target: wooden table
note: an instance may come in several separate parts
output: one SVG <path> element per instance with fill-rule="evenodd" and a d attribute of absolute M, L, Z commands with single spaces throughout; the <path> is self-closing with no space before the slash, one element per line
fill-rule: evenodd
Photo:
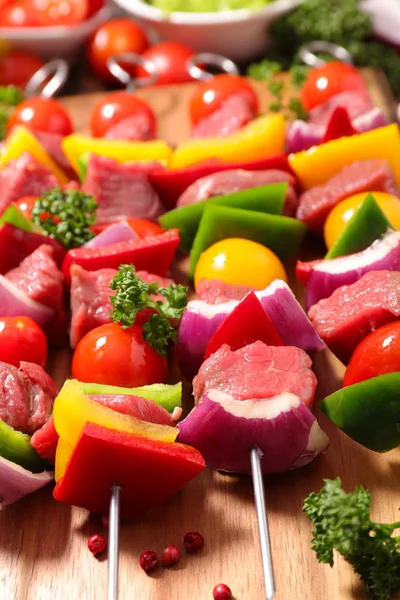
<path fill-rule="evenodd" d="M 121 531 L 120 600 L 208 600 L 215 584 L 225 581 L 231 588 L 236 600 L 263 600 L 264 596 L 257 527 L 251 481 L 245 478 L 229 478 L 207 469 L 178 494 L 141 521 L 124 524 Z M 265 480 L 277 590 L 276 600 L 346 600 L 367 598 L 364 589 L 350 567 L 339 557 L 333 569 L 318 564 L 310 547 L 311 525 L 301 512 L 303 500 L 310 492 L 321 489 L 323 478 L 341 477 L 345 488 L 351 490 L 360 483 L 373 491 L 373 518 L 387 522 L 398 520 L 400 468 L 400 450 L 378 456 L 348 439 L 322 415 L 318 416 L 332 443 L 326 453 L 309 466 L 280 476 L 269 477 Z M 95 560 L 86 548 L 88 536 L 99 530 L 100 522 L 83 510 L 56 503 L 49 487 L 3 510 L 0 514 L 0 600 L 106 600 L 107 562 Z M 191 85 L 142 91 L 141 95 L 150 99 L 160 120 L 160 136 L 174 143 L 188 134 L 186 103 Z M 183 556 L 178 566 L 170 570 L 160 568 L 148 577 L 138 566 L 138 556 L 146 549 L 160 550 L 169 543 L 181 544 L 184 532 L 197 529 L 205 536 L 206 546 L 199 555 Z M 340 386 L 344 367 L 327 351 L 315 357 L 315 369 L 319 382 L 316 397 L 321 398 Z M 98 96 L 70 97 L 65 100 L 79 129 L 86 130 L 88 112 Z M 393 105 L 384 81 L 377 75 L 366 73 L 373 96 L 389 112 Z M 52 357 L 51 370 L 60 386 L 68 374 L 70 354 L 65 350 Z M 264 108 L 268 101 L 264 84 L 257 85 Z"/>

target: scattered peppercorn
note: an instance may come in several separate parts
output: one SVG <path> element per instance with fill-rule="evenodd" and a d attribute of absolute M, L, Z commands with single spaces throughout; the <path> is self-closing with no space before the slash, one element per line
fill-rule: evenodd
<path fill-rule="evenodd" d="M 104 552 L 106 548 L 107 544 L 107 542 L 105 538 L 102 534 L 96 533 L 89 538 L 88 543 L 88 547 L 91 553 L 95 556 L 97 556 Z"/>
<path fill-rule="evenodd" d="M 184 535 L 184 546 L 187 552 L 193 553 L 198 551 L 203 548 L 204 544 L 204 537 L 198 532 L 189 532 Z"/>
<path fill-rule="evenodd" d="M 223 584 L 218 584 L 213 590 L 213 596 L 214 600 L 231 600 L 232 598 L 232 593 L 230 589 L 227 585 Z"/>
<path fill-rule="evenodd" d="M 159 560 L 158 561 L 158 556 L 155 551 L 149 550 L 144 552 L 140 555 L 139 562 L 139 563 L 142 569 L 146 572 L 147 572 L 151 571 L 157 567 Z"/>
<path fill-rule="evenodd" d="M 178 547 L 179 546 L 174 545 L 170 544 L 172 545 L 166 546 L 162 552 L 161 559 L 161 561 L 164 566 L 171 566 L 179 561 L 180 557 L 180 551 Z"/>

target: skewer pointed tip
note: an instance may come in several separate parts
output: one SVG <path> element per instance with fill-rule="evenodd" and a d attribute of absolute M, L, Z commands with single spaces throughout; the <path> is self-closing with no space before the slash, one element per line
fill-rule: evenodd
<path fill-rule="evenodd" d="M 253 448 L 250 452 L 254 492 L 259 530 L 260 542 L 263 568 L 266 596 L 266 600 L 273 600 L 275 595 L 275 585 L 273 569 L 271 548 L 266 507 L 264 487 L 261 462 L 262 454 L 258 448 Z"/>

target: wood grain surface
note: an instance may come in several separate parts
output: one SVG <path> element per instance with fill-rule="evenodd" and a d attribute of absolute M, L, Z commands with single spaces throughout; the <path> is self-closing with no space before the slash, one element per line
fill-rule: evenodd
<path fill-rule="evenodd" d="M 250 479 L 227 477 L 207 469 L 180 493 L 139 522 L 123 523 L 121 530 L 120 600 L 207 600 L 212 598 L 212 589 L 219 581 L 230 585 L 236 600 L 263 600 L 264 596 L 257 525 Z M 301 511 L 303 500 L 310 492 L 321 489 L 323 478 L 341 477 L 345 488 L 351 490 L 360 483 L 373 491 L 373 517 L 383 521 L 398 520 L 400 468 L 400 450 L 379 455 L 362 448 L 338 431 L 323 415 L 319 415 L 321 425 L 330 437 L 331 445 L 325 454 L 309 466 L 287 474 L 266 478 L 265 482 L 277 589 L 276 600 L 361 600 L 368 597 L 351 568 L 339 557 L 333 569 L 318 564 L 310 546 L 311 526 Z M 86 547 L 88 536 L 101 529 L 101 521 L 82 510 L 57 503 L 51 498 L 51 486 L 0 511 L 0 600 L 106 600 L 107 562 L 94 559 Z M 158 88 L 143 91 L 142 95 L 150 100 L 160 120 L 160 135 L 172 143 L 184 138 L 189 130 L 186 102 L 191 85 Z M 199 555 L 184 556 L 175 569 L 159 569 L 152 575 L 145 575 L 138 565 L 138 556 L 146 549 L 160 550 L 169 543 L 181 544 L 184 532 L 198 529 L 206 538 L 206 546 Z M 321 398 L 340 387 L 344 367 L 327 351 L 315 357 L 315 370 L 319 381 L 317 396 Z M 88 115 L 99 95 L 66 98 L 65 103 L 71 109 L 76 126 L 83 131 L 87 129 Z M 375 99 L 390 114 L 393 107 L 384 79 L 367 72 L 366 76 Z M 60 387 L 69 372 L 70 353 L 65 351 L 52 356 L 50 369 Z M 268 102 L 265 86 L 257 85 L 264 108 Z M 184 264 L 176 267 L 183 279 Z M 190 403 L 190 394 L 186 393 L 185 402 Z"/>

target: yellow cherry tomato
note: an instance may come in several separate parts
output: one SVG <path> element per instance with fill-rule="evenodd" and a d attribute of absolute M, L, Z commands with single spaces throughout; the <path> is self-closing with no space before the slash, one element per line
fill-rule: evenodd
<path fill-rule="evenodd" d="M 324 230 L 324 237 L 327 248 L 330 249 L 333 245 L 345 227 L 369 193 L 365 192 L 350 197 L 342 201 L 331 210 L 325 223 Z M 371 192 L 378 205 L 381 209 L 391 224 L 396 230 L 400 230 L 400 199 L 392 194 L 381 192 Z"/>
<path fill-rule="evenodd" d="M 286 272 L 280 260 L 270 249 L 254 241 L 238 238 L 230 238 L 218 242 L 211 246 L 201 254 L 196 267 L 194 278 L 196 290 L 201 279 L 216 279 L 230 284 L 247 286 L 257 289 L 263 289 L 276 279 L 287 281 Z"/>

